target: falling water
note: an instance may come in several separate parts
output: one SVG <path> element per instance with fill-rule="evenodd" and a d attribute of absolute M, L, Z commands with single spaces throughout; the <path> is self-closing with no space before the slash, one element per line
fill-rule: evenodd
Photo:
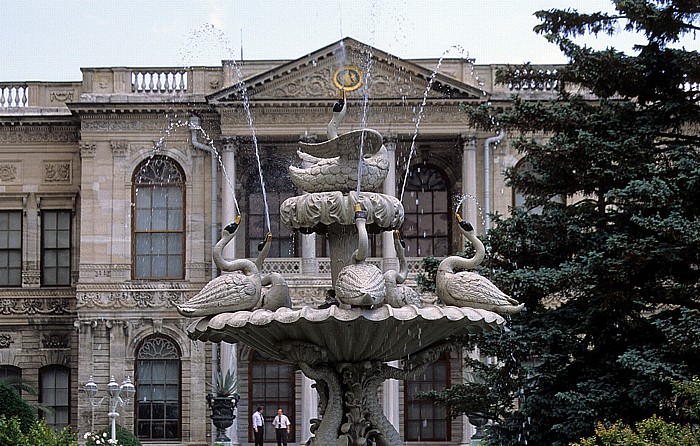
<path fill-rule="evenodd" d="M 360 126 L 361 130 L 366 129 L 367 117 L 369 105 L 369 81 L 373 63 L 372 52 L 369 48 L 367 48 L 364 78 L 363 89 L 363 102 L 361 124 Z M 357 200 L 360 201 L 362 173 L 362 169 L 364 160 L 364 149 L 365 133 L 364 130 L 361 134 L 359 152 L 357 190 Z"/>
<path fill-rule="evenodd" d="M 269 209 L 258 144 L 255 128 L 250 107 L 250 102 L 248 97 L 245 83 L 243 80 L 243 73 L 233 57 L 231 58 L 238 82 L 237 86 L 242 97 L 244 110 L 246 114 L 247 120 L 251 133 L 258 170 L 258 174 L 260 182 L 265 212 L 265 218 L 266 228 L 269 232 L 271 228 Z M 226 50 L 227 54 L 233 55 L 234 53 L 228 40 L 224 33 L 211 24 L 208 24 L 201 28 L 201 31 L 214 37 Z M 225 175 L 226 180 L 230 190 L 235 195 L 235 189 L 229 176 Z M 195 39 L 191 39 L 192 42 L 201 42 L 202 40 L 198 34 Z M 219 163 L 223 169 L 223 164 L 217 153 Z M 238 211 L 238 204 L 236 201 L 236 207 Z M 190 45 L 191 49 L 195 45 Z"/>
<path fill-rule="evenodd" d="M 430 77 L 423 95 L 423 99 L 416 118 L 415 128 L 410 147 L 409 154 L 406 165 L 406 170 L 399 198 L 399 201 L 403 201 L 403 197 L 410 172 L 410 165 L 412 157 L 415 151 L 416 142 L 420 125 L 428 98 L 428 95 L 432 88 L 436 76 L 446 55 L 454 49 L 458 51 L 460 55 L 464 55 L 464 48 L 459 45 L 454 45 L 444 51 Z"/>

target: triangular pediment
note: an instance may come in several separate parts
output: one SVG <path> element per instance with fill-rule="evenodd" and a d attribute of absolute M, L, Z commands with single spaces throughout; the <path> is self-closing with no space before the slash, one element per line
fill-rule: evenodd
<path fill-rule="evenodd" d="M 404 60 L 350 38 L 346 38 L 307 55 L 245 80 L 245 96 L 251 101 L 326 101 L 339 98 L 343 86 L 349 99 L 363 99 L 367 92 L 370 100 L 416 101 L 422 100 L 429 84 L 433 80 L 427 98 L 462 100 L 484 98 L 484 90 L 439 73 L 435 73 L 410 61 Z M 239 103 L 244 96 L 239 84 L 209 95 L 208 100 L 212 105 L 224 105 L 228 103 Z"/>

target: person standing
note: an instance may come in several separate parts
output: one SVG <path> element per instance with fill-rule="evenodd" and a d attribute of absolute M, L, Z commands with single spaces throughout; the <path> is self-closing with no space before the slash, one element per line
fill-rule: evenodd
<path fill-rule="evenodd" d="M 263 408 L 258 406 L 252 416 L 252 425 L 254 432 L 254 446 L 263 446 L 264 431 L 264 427 Z"/>
<path fill-rule="evenodd" d="M 273 421 L 273 426 L 276 434 L 277 446 L 287 446 L 288 436 L 290 432 L 290 421 L 287 416 L 283 413 L 283 409 L 279 408 L 276 416 Z"/>

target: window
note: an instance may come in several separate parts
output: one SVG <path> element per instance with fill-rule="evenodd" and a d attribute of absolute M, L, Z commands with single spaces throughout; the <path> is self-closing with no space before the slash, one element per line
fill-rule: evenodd
<path fill-rule="evenodd" d="M 263 407 L 266 426 L 264 440 L 272 443 L 276 440 L 274 430 L 270 428 L 272 421 L 276 415 L 278 407 L 282 409 L 292 422 L 291 430 L 289 436 L 289 443 L 295 443 L 294 413 L 295 405 L 294 395 L 295 391 L 294 382 L 294 372 L 292 364 L 279 361 L 258 352 L 252 352 L 250 356 L 249 372 L 250 380 L 250 391 L 249 413 L 252 414 L 258 406 Z M 254 442 L 252 429 L 249 429 L 249 441 Z"/>
<path fill-rule="evenodd" d="M 137 351 L 136 389 L 135 402 L 137 434 L 139 439 L 158 440 L 179 440 L 180 431 L 180 355 L 174 343 L 165 337 L 156 336 L 146 339 Z"/>
<path fill-rule="evenodd" d="M 423 374 L 413 379 L 404 381 L 405 397 L 405 440 L 410 441 L 450 441 L 450 424 L 448 415 L 444 406 L 436 404 L 429 400 L 419 400 L 414 397 L 419 392 L 425 392 L 433 390 L 442 390 L 449 387 L 449 356 L 445 354 L 427 368 Z"/>
<path fill-rule="evenodd" d="M 45 419 L 47 425 L 59 430 L 69 425 L 70 421 L 70 371 L 68 367 L 57 365 L 51 365 L 40 368 L 39 372 L 40 388 L 40 403 L 50 409 L 50 412 L 41 411 L 39 415 Z"/>
<path fill-rule="evenodd" d="M 402 236 L 406 244 L 406 257 L 422 257 L 430 255 L 439 256 L 447 256 L 450 252 L 450 224 L 451 220 L 450 207 L 451 193 L 446 176 L 435 167 L 428 165 L 413 166 L 409 175 L 403 200 L 404 212 L 404 222 L 401 229 Z"/>
<path fill-rule="evenodd" d="M 296 256 L 296 247 L 293 232 L 286 228 L 280 221 L 280 207 L 284 200 L 294 195 L 291 185 L 288 190 L 283 192 L 266 191 L 267 203 L 270 215 L 270 230 L 273 235 L 271 248 L 268 257 L 292 257 Z M 261 192 L 255 192 L 248 195 L 249 201 L 248 226 L 247 225 L 248 237 L 247 257 L 256 257 L 258 253 L 257 248 L 258 244 L 264 239 L 267 233 L 267 226 L 265 214 L 265 203 Z"/>
<path fill-rule="evenodd" d="M 41 281 L 43 286 L 70 286 L 71 254 L 71 211 L 63 210 L 44 210 L 42 214 L 42 262 Z"/>
<path fill-rule="evenodd" d="M 3 381 L 15 387 L 15 388 L 21 395 L 21 388 L 20 384 L 21 378 L 21 369 L 18 367 L 10 365 L 0 365 L 0 381 Z"/>
<path fill-rule="evenodd" d="M 132 218 L 133 238 L 133 277 L 137 279 L 184 279 L 184 215 L 185 193 L 184 175 L 177 164 L 167 157 L 155 156 L 143 162 L 134 174 L 132 197 L 134 209 Z"/>
<path fill-rule="evenodd" d="M 0 286 L 21 286 L 22 250 L 22 211 L 0 211 Z"/>

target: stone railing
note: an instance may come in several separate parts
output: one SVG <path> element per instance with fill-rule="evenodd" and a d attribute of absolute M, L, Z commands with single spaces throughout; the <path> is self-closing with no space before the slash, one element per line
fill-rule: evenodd
<path fill-rule="evenodd" d="M 188 89 L 188 71 L 184 69 L 179 69 L 140 69 L 131 71 L 131 93 L 187 93 Z"/>
<path fill-rule="evenodd" d="M 304 259 L 297 257 L 291 258 L 266 258 L 263 268 L 264 273 L 276 272 L 286 276 L 290 276 L 306 274 L 302 271 Z M 315 268 L 318 275 L 330 275 L 331 271 L 331 265 L 330 258 L 319 257 L 310 260 L 315 263 Z M 423 272 L 422 263 L 422 258 L 407 258 L 409 277 L 414 278 L 418 274 Z M 376 266 L 382 268 L 383 258 L 367 258 L 367 262 Z"/>
<path fill-rule="evenodd" d="M 5 108 L 23 108 L 28 106 L 29 102 L 29 98 L 28 85 L 25 83 L 19 83 L 15 84 L 9 83 L 0 83 L 0 109 Z"/>

